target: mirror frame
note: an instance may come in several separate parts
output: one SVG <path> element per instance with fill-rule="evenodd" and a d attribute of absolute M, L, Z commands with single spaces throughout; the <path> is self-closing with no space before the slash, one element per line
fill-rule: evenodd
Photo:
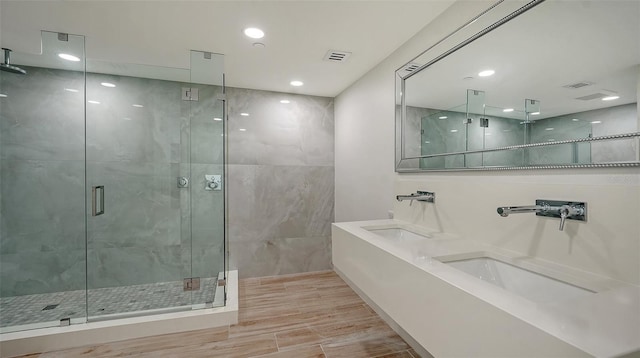
<path fill-rule="evenodd" d="M 549 142 L 526 144 L 486 149 L 414 156 L 405 156 L 406 105 L 404 93 L 406 88 L 405 81 L 415 75 L 447 57 L 467 45 L 479 39 L 534 7 L 547 0 L 533 0 L 482 29 L 444 52 L 435 54 L 432 59 L 407 74 L 406 70 L 409 66 L 416 65 L 414 61 L 429 52 L 448 39 L 460 34 L 463 30 L 504 2 L 505 0 L 498 1 L 419 54 L 395 71 L 396 82 L 395 87 L 395 100 L 394 107 L 396 108 L 395 121 L 395 171 L 399 173 L 432 172 L 445 172 L 505 170 L 558 169 L 589 168 L 634 167 L 640 167 L 640 131 L 620 134 Z M 420 159 L 492 152 L 575 143 L 617 140 L 629 138 L 636 138 L 636 156 L 635 161 L 623 162 L 609 162 L 585 164 L 562 164 L 515 166 L 488 166 L 464 168 L 419 168 Z M 418 161 L 418 167 L 406 165 L 410 161 Z M 400 110 L 398 110 L 398 98 L 400 103 Z"/>

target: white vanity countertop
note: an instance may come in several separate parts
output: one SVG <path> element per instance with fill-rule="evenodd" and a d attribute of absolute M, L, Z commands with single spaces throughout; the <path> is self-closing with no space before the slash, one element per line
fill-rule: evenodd
<path fill-rule="evenodd" d="M 494 306 L 592 355 L 599 357 L 613 357 L 640 350 L 640 287 L 568 267 L 529 257 L 523 257 L 517 253 L 486 245 L 476 241 L 457 237 L 397 220 L 374 220 L 357 222 L 335 223 L 335 226 L 365 240 L 397 257 Z M 522 264 L 535 267 L 538 273 L 553 273 L 552 277 L 564 277 L 596 292 L 583 298 L 551 304 L 538 304 L 451 267 L 433 258 L 434 257 L 462 254 L 472 252 L 484 252 L 515 260 Z M 400 228 L 431 237 L 422 241 L 397 244 L 366 229 Z"/>

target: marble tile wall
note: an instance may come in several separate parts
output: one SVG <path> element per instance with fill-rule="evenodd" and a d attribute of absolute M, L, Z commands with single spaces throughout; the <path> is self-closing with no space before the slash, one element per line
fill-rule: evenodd
<path fill-rule="evenodd" d="M 29 75 L 20 77 L 2 76 L 1 89 L 9 96 L 2 98 L 1 123 L 1 189 L 0 295 L 7 296 L 84 289 L 86 276 L 89 289 L 179 280 L 191 276 L 214 277 L 224 266 L 224 198 L 223 191 L 205 191 L 204 174 L 223 174 L 223 123 L 214 119 L 223 117 L 223 103 L 215 99 L 221 87 L 200 85 L 200 101 L 182 101 L 181 88 L 189 85 L 176 82 L 87 73 L 87 101 L 86 114 L 86 161 L 87 193 L 93 185 L 105 185 L 105 215 L 87 218 L 87 239 L 85 244 L 85 215 L 91 204 L 89 195 L 85 204 L 84 82 L 83 73 L 29 68 Z M 191 177 L 191 187 L 177 189 L 177 176 Z M 114 83 L 116 88 L 101 87 L 100 82 Z M 85 245 L 88 269 L 85 274 Z"/>
<path fill-rule="evenodd" d="M 638 131 L 638 115 L 636 103 L 623 105 L 571 114 L 546 119 L 534 122 L 535 126 L 532 132 L 532 140 L 542 142 L 553 139 L 560 140 L 592 136 L 600 136 L 634 132 Z M 577 163 L 595 163 L 625 161 L 635 161 L 638 153 L 637 142 L 633 139 L 622 140 L 587 143 L 581 143 L 574 145 L 562 145 L 536 149 L 531 154 L 532 162 L 543 164 L 558 163 L 571 163 L 573 151 L 577 151 Z M 544 130 L 547 128 L 553 128 L 553 130 Z"/>
<path fill-rule="evenodd" d="M 189 275 L 210 277 L 224 268 L 224 191 L 204 191 L 204 174 L 223 174 L 223 120 L 223 103 L 215 99 L 221 91 L 219 87 L 198 85 L 200 101 L 181 101 L 181 88 L 189 85 L 175 82 L 99 74 L 87 74 L 87 100 L 101 103 L 87 103 L 86 146 L 87 153 L 86 172 L 88 185 L 104 185 L 106 215 L 87 218 L 87 263 L 85 259 L 85 211 L 90 209 L 90 197 L 85 203 L 84 112 L 83 79 L 81 74 L 64 71 L 29 68 L 29 75 L 14 79 L 3 75 L 0 87 L 8 97 L 2 98 L 0 198 L 1 222 L 0 258 L 1 276 L 0 295 L 7 296 L 84 289 L 85 277 L 90 289 L 178 280 Z M 244 277 L 271 275 L 330 269 L 330 225 L 333 220 L 334 152 L 333 99 L 233 88 L 228 88 L 229 107 L 228 138 L 229 231 L 232 266 Z M 191 181 L 189 189 L 177 189 L 176 176 L 189 176 Z M 115 83 L 115 88 L 101 87 L 100 82 Z M 290 104 L 279 103 L 286 97 Z"/>
<path fill-rule="evenodd" d="M 407 110 L 405 155 L 432 154 L 465 150 L 465 131 L 468 131 L 468 150 L 524 144 L 524 128 L 519 120 L 492 116 L 483 116 L 489 119 L 489 128 L 482 128 L 475 122 L 466 128 L 462 121 L 466 118 L 464 113 L 407 106 Z M 567 144 L 517 150 L 476 154 L 441 157 L 421 159 L 421 168 L 452 168 L 465 166 L 465 159 L 467 167 L 482 166 L 510 165 L 517 166 L 532 164 L 538 165 L 553 164 L 592 163 L 630 161 L 636 160 L 638 153 L 637 142 L 634 138 L 624 140 L 588 143 Z M 601 136 L 638 131 L 637 107 L 635 103 L 532 121 L 530 143 L 538 143 L 594 136 Z M 448 117 L 440 120 L 439 115 Z M 422 128 L 425 132 L 419 137 Z"/>
<path fill-rule="evenodd" d="M 0 202 L 0 296 L 82 289 L 85 281 L 84 168 L 84 73 L 30 68 L 25 68 L 30 75 L 24 76 L 3 72 L 0 76 L 0 92 L 7 96 L 0 98 L 0 190 L 2 194 Z M 65 89 L 77 89 L 79 93 L 67 91 Z M 62 139 L 53 141 L 49 138 Z"/>
<path fill-rule="evenodd" d="M 239 270 L 240 277 L 253 277 L 331 269 L 330 226 L 334 219 L 334 127 L 333 100 L 329 98 L 298 95 L 246 89 L 227 88 L 227 97 L 229 104 L 228 138 L 229 142 L 229 227 L 231 267 Z M 290 100 L 289 104 L 282 104 L 280 100 Z"/>

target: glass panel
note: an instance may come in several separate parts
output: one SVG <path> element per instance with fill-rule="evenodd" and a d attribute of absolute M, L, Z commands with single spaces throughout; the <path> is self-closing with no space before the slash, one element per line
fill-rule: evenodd
<path fill-rule="evenodd" d="M 24 75 L 17 70 L 0 72 L 0 274 L 0 331 L 5 332 L 60 325 L 60 320 L 69 318 L 71 323 L 84 322 L 86 318 L 85 273 L 86 260 L 84 184 L 84 104 L 85 84 L 84 37 L 47 32 L 42 32 L 42 54 L 11 53 L 10 64 L 26 71 Z"/>
<path fill-rule="evenodd" d="M 87 175 L 88 308 L 89 320 L 151 313 L 168 309 L 189 309 L 191 304 L 191 291 L 183 290 L 184 278 L 192 277 L 191 270 L 190 185 L 188 141 L 184 142 L 183 129 L 189 125 L 189 101 L 182 100 L 183 88 L 188 87 L 189 70 L 125 64 L 112 64 L 89 60 L 87 78 L 87 153 L 86 157 Z M 92 216 L 92 189 L 96 186 L 104 186 L 104 207 L 98 207 L 96 211 L 105 210 L 101 215 Z"/>
<path fill-rule="evenodd" d="M 195 307 L 224 306 L 224 286 L 217 287 L 218 279 L 225 279 L 225 228 L 224 224 L 225 200 L 224 121 L 224 110 L 223 63 L 224 57 L 221 55 L 196 51 L 191 51 L 191 87 L 198 90 L 198 100 L 189 101 L 190 107 L 190 121 L 188 128 L 190 135 L 190 167 L 192 180 L 191 193 L 192 275 L 201 278 L 201 289 L 193 292 L 193 303 Z"/>

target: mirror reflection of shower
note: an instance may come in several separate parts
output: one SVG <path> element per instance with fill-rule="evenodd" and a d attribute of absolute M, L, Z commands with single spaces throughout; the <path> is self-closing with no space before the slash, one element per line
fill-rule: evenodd
<path fill-rule="evenodd" d="M 6 48 L 2 48 L 2 49 L 4 53 L 4 62 L 0 64 L 0 70 L 12 73 L 26 75 L 27 72 L 23 69 L 19 67 L 12 65 L 11 66 L 10 58 L 10 54 L 13 50 Z"/>

